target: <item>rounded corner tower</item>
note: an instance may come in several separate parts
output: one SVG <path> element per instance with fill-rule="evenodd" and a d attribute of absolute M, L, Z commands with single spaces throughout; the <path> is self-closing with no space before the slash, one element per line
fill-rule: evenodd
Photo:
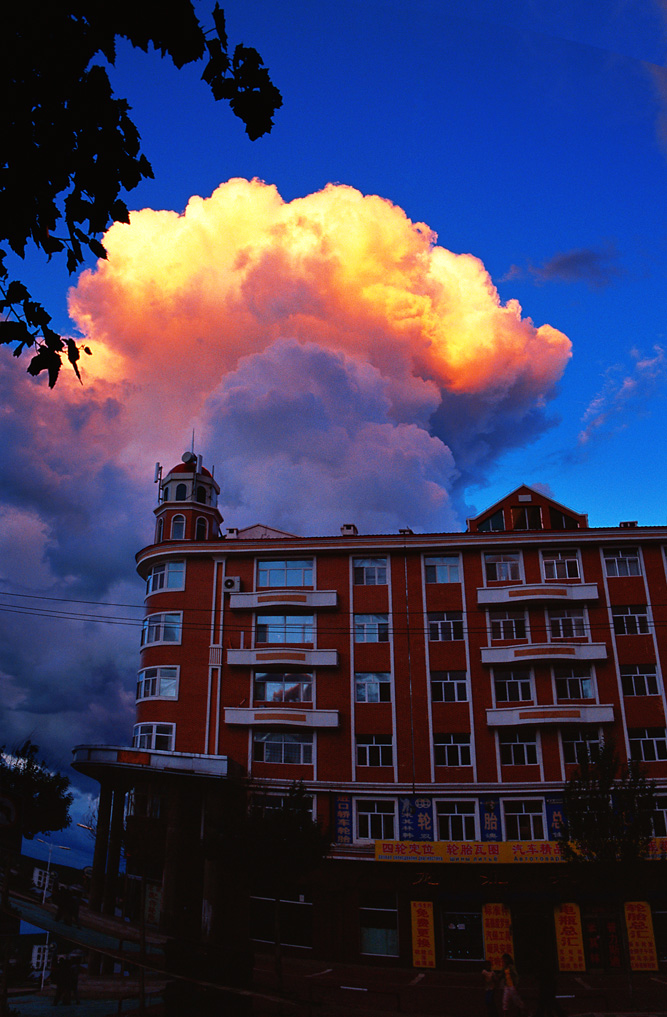
<path fill-rule="evenodd" d="M 220 525 L 223 519 L 217 505 L 220 488 L 211 472 L 202 465 L 202 457 L 192 452 L 184 452 L 181 461 L 163 476 L 160 464 L 156 464 L 155 482 L 159 484 L 158 504 L 154 510 L 156 517 L 155 544 L 170 541 L 203 541 L 220 539 Z"/>

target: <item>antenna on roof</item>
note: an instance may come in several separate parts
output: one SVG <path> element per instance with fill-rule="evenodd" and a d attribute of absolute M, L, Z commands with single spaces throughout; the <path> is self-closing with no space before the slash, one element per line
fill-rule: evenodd
<path fill-rule="evenodd" d="M 192 437 L 191 452 L 194 453 L 195 437 L 195 430 L 193 427 L 192 433 Z"/>

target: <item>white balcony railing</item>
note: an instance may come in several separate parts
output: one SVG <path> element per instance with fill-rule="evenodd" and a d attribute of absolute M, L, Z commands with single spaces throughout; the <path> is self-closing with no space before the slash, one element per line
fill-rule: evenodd
<path fill-rule="evenodd" d="M 320 649 L 292 647 L 282 645 L 273 647 L 264 647 L 252 649 L 227 649 L 227 664 L 235 666 L 262 667 L 271 665 L 300 666 L 305 668 L 324 667 L 336 667 L 338 662 L 338 652 L 334 649 Z"/>
<path fill-rule="evenodd" d="M 567 603 L 597 600 L 599 596 L 597 583 L 566 584 L 552 583 L 527 584 L 498 587 L 477 588 L 477 600 L 478 606 L 491 606 L 530 601 L 555 601 Z"/>
<path fill-rule="evenodd" d="M 482 663 L 492 665 L 534 660 L 554 660 L 579 661 L 602 660 L 607 659 L 607 648 L 605 643 L 587 643 L 547 642 L 485 647 L 481 648 L 481 655 Z"/>
<path fill-rule="evenodd" d="M 573 724 L 601 724 L 613 722 L 614 716 L 613 705 L 562 704 L 517 706 L 490 709 L 486 711 L 488 727 L 492 727 L 529 725 L 533 726 Z"/>
<path fill-rule="evenodd" d="M 234 610 L 256 610 L 269 607 L 282 606 L 302 607 L 310 609 L 325 608 L 335 608 L 337 604 L 337 591 L 315 590 L 287 590 L 281 588 L 247 592 L 231 593 L 229 600 L 229 607 Z"/>

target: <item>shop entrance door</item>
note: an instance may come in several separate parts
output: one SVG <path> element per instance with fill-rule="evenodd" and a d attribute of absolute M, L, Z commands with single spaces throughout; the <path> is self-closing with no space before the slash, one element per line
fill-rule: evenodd
<path fill-rule="evenodd" d="M 582 928 L 587 969 L 621 969 L 623 962 L 620 917 L 614 912 L 602 908 L 585 911 L 582 915 Z"/>

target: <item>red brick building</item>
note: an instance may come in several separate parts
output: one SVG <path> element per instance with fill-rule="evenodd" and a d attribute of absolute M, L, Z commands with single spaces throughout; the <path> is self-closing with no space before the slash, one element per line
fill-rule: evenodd
<path fill-rule="evenodd" d="M 74 765 L 103 784 L 94 883 L 97 904 L 112 907 L 123 813 L 130 792 L 130 812 L 163 823 L 169 861 L 161 876 L 162 923 L 206 940 L 215 938 L 215 865 L 199 851 L 211 801 L 222 785 L 246 787 L 276 808 L 296 780 L 312 795 L 314 813 L 332 833 L 331 858 L 316 881 L 297 887 L 282 907 L 285 944 L 342 960 L 372 958 L 425 966 L 476 960 L 510 946 L 526 956 L 538 926 L 563 967 L 641 966 L 639 948 L 630 933 L 624 900 L 574 899 L 558 857 L 563 786 L 582 753 L 612 734 L 621 755 L 642 760 L 660 789 L 655 836 L 667 836 L 667 724 L 662 673 L 667 654 L 666 528 L 625 524 L 589 529 L 587 518 L 524 485 L 470 521 L 463 533 L 361 535 L 350 522 L 336 536 L 300 537 L 261 525 L 220 532 L 219 486 L 193 454 L 160 479 L 155 542 L 137 554 L 138 571 L 147 584 L 133 747 L 78 746 Z M 659 954 L 667 952 L 667 900 L 653 876 L 663 864 L 648 861 L 641 920 L 655 926 Z M 253 936 L 269 940 L 264 902 L 272 896 L 258 872 L 253 901 Z M 198 872 L 184 883 L 183 865 Z"/>

